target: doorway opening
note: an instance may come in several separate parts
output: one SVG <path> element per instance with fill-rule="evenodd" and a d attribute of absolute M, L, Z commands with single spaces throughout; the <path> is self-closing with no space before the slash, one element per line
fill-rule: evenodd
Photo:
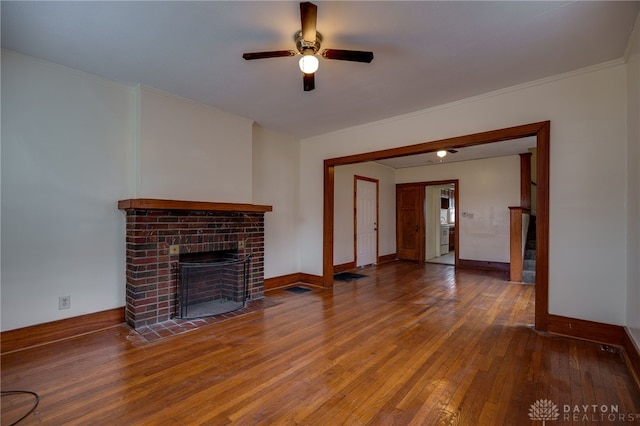
<path fill-rule="evenodd" d="M 425 215 L 424 225 L 426 230 L 425 241 L 425 262 L 432 263 L 457 266 L 457 258 L 456 253 L 459 252 L 456 242 L 456 210 L 455 206 L 457 195 L 457 182 L 443 184 L 427 184 L 425 187 L 425 201 L 424 205 Z"/>
<path fill-rule="evenodd" d="M 429 182 L 420 182 L 401 184 L 396 184 L 396 245 L 398 258 L 423 262 L 443 264 L 456 266 L 458 262 L 458 253 L 459 239 L 456 231 L 458 196 L 458 189 L 459 181 L 457 179 Z"/>
<path fill-rule="evenodd" d="M 542 331 L 548 330 L 549 313 L 548 304 L 549 215 L 549 194 L 550 182 L 549 178 L 550 152 L 550 120 L 524 125 L 455 137 L 412 145 L 328 159 L 324 160 L 323 229 L 323 286 L 333 287 L 334 216 L 335 166 L 359 163 L 426 153 L 442 150 L 461 148 L 507 141 L 515 141 L 522 138 L 535 137 L 537 154 L 536 167 L 538 179 L 536 190 L 537 205 L 536 252 L 535 315 L 535 328 Z"/>

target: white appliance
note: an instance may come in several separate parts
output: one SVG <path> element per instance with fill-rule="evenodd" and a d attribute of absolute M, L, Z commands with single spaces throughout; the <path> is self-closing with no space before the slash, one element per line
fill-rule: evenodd
<path fill-rule="evenodd" d="M 448 254 L 449 250 L 449 225 L 447 224 L 441 224 L 440 246 L 440 255 Z"/>

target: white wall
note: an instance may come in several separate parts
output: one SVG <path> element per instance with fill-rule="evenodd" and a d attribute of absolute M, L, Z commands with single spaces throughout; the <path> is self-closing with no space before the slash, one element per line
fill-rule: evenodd
<path fill-rule="evenodd" d="M 299 247 L 297 237 L 298 229 L 299 171 L 298 167 L 299 149 L 299 139 L 268 130 L 258 125 L 254 125 L 253 136 L 253 204 L 260 204 L 273 205 L 273 211 L 265 213 L 265 279 L 300 272 L 299 255 Z"/>
<path fill-rule="evenodd" d="M 404 183 L 459 179 L 457 198 L 459 196 L 459 221 L 456 225 L 459 236 L 459 259 L 499 262 L 509 262 L 510 252 L 510 232 L 509 206 L 517 206 L 520 202 L 520 156 L 509 156 L 488 159 L 440 164 L 400 169 L 396 170 L 396 183 Z M 462 213 L 470 213 L 465 218 Z"/>
<path fill-rule="evenodd" d="M 260 159 L 253 165 L 253 121 L 145 87 L 134 88 L 106 81 L 98 77 L 40 60 L 2 50 L 2 258 L 1 263 L 2 331 L 124 306 L 125 218 L 117 208 L 117 200 L 135 197 L 182 199 L 203 201 L 253 203 L 253 184 L 258 188 L 260 204 L 272 204 L 271 199 L 278 197 L 273 213 L 267 213 L 266 221 L 275 221 L 275 232 L 267 231 L 265 242 L 276 255 L 265 259 L 265 272 L 276 275 L 299 271 L 296 230 L 279 234 L 284 224 L 297 214 L 297 141 L 257 131 L 257 142 L 265 140 L 269 148 L 258 148 Z M 272 154 L 265 151 L 277 148 L 287 165 L 271 169 L 262 167 Z M 58 311 L 58 296 L 71 295 L 71 309 Z M 258 168 L 260 181 L 253 178 L 254 166 Z M 275 184 L 265 193 L 268 182 Z"/>
<path fill-rule="evenodd" d="M 117 208 L 117 199 L 129 198 L 133 180 L 132 159 L 135 99 L 133 89 L 106 81 L 94 76 L 3 50 L 2 55 L 2 191 L 1 328 L 6 330 L 119 307 L 124 305 L 124 216 Z M 71 295 L 71 309 L 58 311 L 58 297 Z"/>
<path fill-rule="evenodd" d="M 640 257 L 640 16 L 636 22 L 635 31 L 630 42 L 630 50 L 626 66 L 627 88 L 627 188 L 627 262 L 628 281 L 627 302 L 627 323 L 638 346 L 640 347 L 640 262 L 637 261 Z"/>
<path fill-rule="evenodd" d="M 301 141 L 301 267 L 304 272 L 321 275 L 322 269 L 322 225 L 323 159 L 394 147 L 547 120 L 551 120 L 549 309 L 550 313 L 614 324 L 624 324 L 626 320 L 627 274 L 626 227 L 626 196 L 622 189 L 626 184 L 626 82 L 624 65 L 619 61 L 574 73 L 516 87 L 450 104 Z"/>
<path fill-rule="evenodd" d="M 396 253 L 395 230 L 395 192 L 394 169 L 372 162 L 335 167 L 334 239 L 334 265 L 337 265 L 354 261 L 354 175 L 377 179 L 379 183 L 379 214 L 378 233 L 379 243 L 378 252 L 380 256 Z"/>
<path fill-rule="evenodd" d="M 140 133 L 138 153 L 138 197 L 199 201 L 252 203 L 252 121 L 245 118 L 145 87 L 139 89 L 140 109 Z"/>

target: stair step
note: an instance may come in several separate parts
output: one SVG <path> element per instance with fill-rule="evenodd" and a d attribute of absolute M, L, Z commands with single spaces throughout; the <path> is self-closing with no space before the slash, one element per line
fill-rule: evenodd
<path fill-rule="evenodd" d="M 525 259 L 536 259 L 536 252 L 535 250 L 527 249 L 525 251 Z"/>
<path fill-rule="evenodd" d="M 535 271 L 536 269 L 536 260 L 534 259 L 526 259 L 524 260 L 523 269 L 526 271 Z"/>
<path fill-rule="evenodd" d="M 535 271 L 523 271 L 522 278 L 522 282 L 528 284 L 535 284 L 536 280 L 536 276 Z"/>

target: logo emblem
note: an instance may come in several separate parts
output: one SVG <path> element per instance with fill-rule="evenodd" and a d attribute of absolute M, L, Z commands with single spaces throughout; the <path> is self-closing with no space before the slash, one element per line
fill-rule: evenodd
<path fill-rule="evenodd" d="M 551 400 L 545 400 L 541 399 L 532 404 L 529 410 L 529 418 L 533 421 L 542 421 L 543 426 L 547 420 L 557 420 L 560 415 L 558 408 Z"/>

